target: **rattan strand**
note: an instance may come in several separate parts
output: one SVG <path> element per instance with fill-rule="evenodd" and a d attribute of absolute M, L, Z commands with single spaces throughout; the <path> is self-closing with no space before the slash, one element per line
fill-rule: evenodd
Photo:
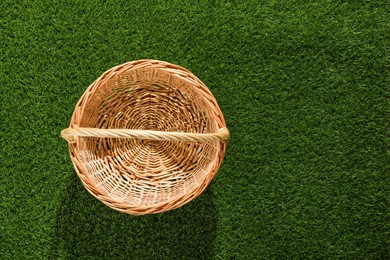
<path fill-rule="evenodd" d="M 63 130 L 61 134 L 69 143 L 70 156 L 80 179 L 87 190 L 94 196 L 113 209 L 133 215 L 152 214 L 174 209 L 187 203 L 204 191 L 217 172 L 224 156 L 226 145 L 226 140 L 229 136 L 223 115 L 214 97 L 207 87 L 189 71 L 179 66 L 157 60 L 141 60 L 120 65 L 109 70 L 88 87 L 80 99 L 74 111 L 69 128 Z"/>

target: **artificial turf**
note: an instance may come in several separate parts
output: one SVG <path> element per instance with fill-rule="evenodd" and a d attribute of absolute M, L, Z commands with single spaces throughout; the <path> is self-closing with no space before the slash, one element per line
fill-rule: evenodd
<path fill-rule="evenodd" d="M 283 1 L 118 1 L 17 1 L 1 0 L 0 5 L 0 129 L 1 142 L 0 165 L 0 259 L 122 259 L 200 259 L 319 258 L 390 258 L 389 79 L 389 4 L 385 1 Z M 69 158 L 66 142 L 59 137 L 60 130 L 67 127 L 76 102 L 88 85 L 109 68 L 125 62 L 145 58 L 164 60 L 186 67 L 201 79 L 213 92 L 224 114 L 231 134 L 224 162 L 218 174 L 204 194 L 182 208 L 157 215 L 134 217 L 111 210 L 94 198 L 84 189 L 75 172 Z"/>

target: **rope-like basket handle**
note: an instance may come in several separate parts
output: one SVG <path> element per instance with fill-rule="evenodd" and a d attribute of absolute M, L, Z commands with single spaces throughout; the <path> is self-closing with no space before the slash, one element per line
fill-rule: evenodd
<path fill-rule="evenodd" d="M 149 130 L 116 129 L 110 129 L 88 128 L 79 127 L 75 128 L 67 128 L 61 131 L 61 136 L 70 143 L 75 143 L 75 137 L 79 136 L 82 137 L 115 138 L 131 138 L 141 140 L 175 141 L 190 141 L 197 142 L 218 141 L 227 140 L 230 134 L 226 127 L 220 128 L 217 133 L 193 133 L 173 132 L 169 132 Z"/>

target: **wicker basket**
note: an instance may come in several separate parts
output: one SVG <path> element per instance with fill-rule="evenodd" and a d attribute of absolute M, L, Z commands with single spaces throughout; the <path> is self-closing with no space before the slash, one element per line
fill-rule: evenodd
<path fill-rule="evenodd" d="M 223 115 L 213 95 L 203 83 L 189 71 L 179 66 L 156 60 L 139 60 L 120 65 L 109 70 L 88 87 L 76 105 L 69 127 L 61 132 L 62 137 L 68 141 L 71 160 L 85 188 L 95 197 L 113 209 L 133 215 L 154 214 L 177 208 L 187 203 L 203 192 L 217 172 L 224 156 L 226 145 L 226 140 L 229 136 Z"/>

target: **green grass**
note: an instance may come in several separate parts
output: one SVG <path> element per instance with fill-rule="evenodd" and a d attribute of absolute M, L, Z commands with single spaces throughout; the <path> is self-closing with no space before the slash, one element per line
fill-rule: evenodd
<path fill-rule="evenodd" d="M 2 0 L 0 4 L 0 139 L 0 259 L 7 259 L 93 259 L 169 259 L 348 258 L 380 259 L 390 258 L 389 75 L 389 4 L 384 1 L 283 1 L 37 1 L 16 1 Z M 223 165 L 207 191 L 194 201 L 177 210 L 157 215 L 134 217 L 111 210 L 90 195 L 80 183 L 69 158 L 66 142 L 59 137 L 60 131 L 68 125 L 75 104 L 88 85 L 109 68 L 122 63 L 143 58 L 165 60 L 188 68 L 210 88 L 224 113 L 231 136 Z"/>

